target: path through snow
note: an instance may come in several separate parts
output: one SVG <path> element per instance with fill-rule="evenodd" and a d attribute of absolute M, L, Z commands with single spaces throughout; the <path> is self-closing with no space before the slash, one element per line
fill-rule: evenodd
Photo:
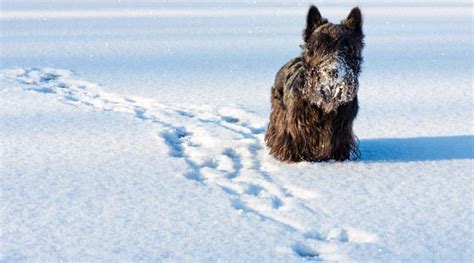
<path fill-rule="evenodd" d="M 263 141 L 266 121 L 254 114 L 241 109 L 201 107 L 186 105 L 170 106 L 151 99 L 128 95 L 122 95 L 108 92 L 98 84 L 75 78 L 71 71 L 51 68 L 17 68 L 3 71 L 0 77 L 22 84 L 25 90 L 43 93 L 65 103 L 81 107 L 90 107 L 99 110 L 133 114 L 138 119 L 156 124 L 158 138 L 164 141 L 168 147 L 167 151 L 170 156 L 183 159 L 187 165 L 187 171 L 183 176 L 205 187 L 215 187 L 222 190 L 229 198 L 231 206 L 243 214 L 248 213 L 256 215 L 266 222 L 280 224 L 289 231 L 298 233 L 301 237 L 300 241 L 294 243 L 288 250 L 303 258 L 315 260 L 346 260 L 350 259 L 345 252 L 351 246 L 355 246 L 361 243 L 377 243 L 377 236 L 352 227 L 331 224 L 331 218 L 323 204 L 309 207 L 308 202 L 318 201 L 320 194 L 300 187 L 279 183 L 273 178 L 279 174 L 279 164 L 266 153 Z"/>

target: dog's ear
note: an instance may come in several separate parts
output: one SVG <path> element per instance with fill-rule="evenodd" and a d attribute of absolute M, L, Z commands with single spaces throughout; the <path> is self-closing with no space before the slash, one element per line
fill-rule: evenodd
<path fill-rule="evenodd" d="M 354 7 L 356 8 L 353 8 L 346 19 L 341 21 L 341 24 L 349 27 L 358 31 L 361 31 L 362 29 L 362 23 L 363 23 L 362 19 L 362 15 L 360 10 L 358 7 Z"/>
<path fill-rule="evenodd" d="M 307 41 L 315 29 L 319 26 L 327 22 L 327 20 L 323 18 L 322 17 L 317 7 L 313 5 L 311 5 L 308 12 L 307 19 L 306 28 L 303 33 L 303 37 L 305 42 L 307 42 Z"/>

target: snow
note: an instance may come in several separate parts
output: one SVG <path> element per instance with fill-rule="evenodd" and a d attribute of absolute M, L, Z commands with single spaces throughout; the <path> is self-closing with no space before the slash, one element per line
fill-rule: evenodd
<path fill-rule="evenodd" d="M 359 4 L 365 17 L 366 49 L 359 89 L 360 112 L 355 124 L 362 154 L 362 160 L 346 162 L 282 164 L 268 155 L 263 142 L 270 106 L 270 88 L 277 70 L 291 58 L 298 55 L 307 4 L 293 1 L 282 4 L 268 1 L 179 1 L 171 3 L 151 1 L 24 1 L 1 1 L 0 26 L 0 128 L 1 232 L 0 261 L 50 261 L 297 262 L 315 260 L 334 261 L 473 261 L 473 176 L 474 140 L 472 114 L 472 7 L 469 1 L 325 2 L 318 5 L 323 15 L 335 22 L 342 20 L 354 5 Z"/>

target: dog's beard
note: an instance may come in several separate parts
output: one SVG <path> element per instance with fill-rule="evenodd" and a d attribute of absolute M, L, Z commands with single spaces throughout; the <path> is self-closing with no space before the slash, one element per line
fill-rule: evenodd
<path fill-rule="evenodd" d="M 341 105 L 343 105 L 353 100 L 357 93 L 358 85 L 357 77 L 353 70 L 349 67 L 344 59 L 338 55 L 334 55 L 326 59 L 316 68 L 311 68 L 305 78 L 305 84 L 302 91 L 303 97 L 311 103 L 316 105 L 328 113 L 337 109 Z"/>

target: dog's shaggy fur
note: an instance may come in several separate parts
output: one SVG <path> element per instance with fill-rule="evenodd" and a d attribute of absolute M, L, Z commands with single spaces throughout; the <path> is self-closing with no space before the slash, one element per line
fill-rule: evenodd
<path fill-rule="evenodd" d="M 272 155 L 278 160 L 288 162 L 337 160 L 356 159 L 360 154 L 357 145 L 356 138 L 353 133 L 353 123 L 358 111 L 358 77 L 361 69 L 362 57 L 361 53 L 363 48 L 362 16 L 359 8 L 352 9 L 348 17 L 339 24 L 332 24 L 322 17 L 319 11 L 315 6 L 310 6 L 307 18 L 307 26 L 303 33 L 304 40 L 302 56 L 292 60 L 282 67 L 276 76 L 271 98 L 272 108 L 268 129 L 265 137 L 265 141 Z"/>

